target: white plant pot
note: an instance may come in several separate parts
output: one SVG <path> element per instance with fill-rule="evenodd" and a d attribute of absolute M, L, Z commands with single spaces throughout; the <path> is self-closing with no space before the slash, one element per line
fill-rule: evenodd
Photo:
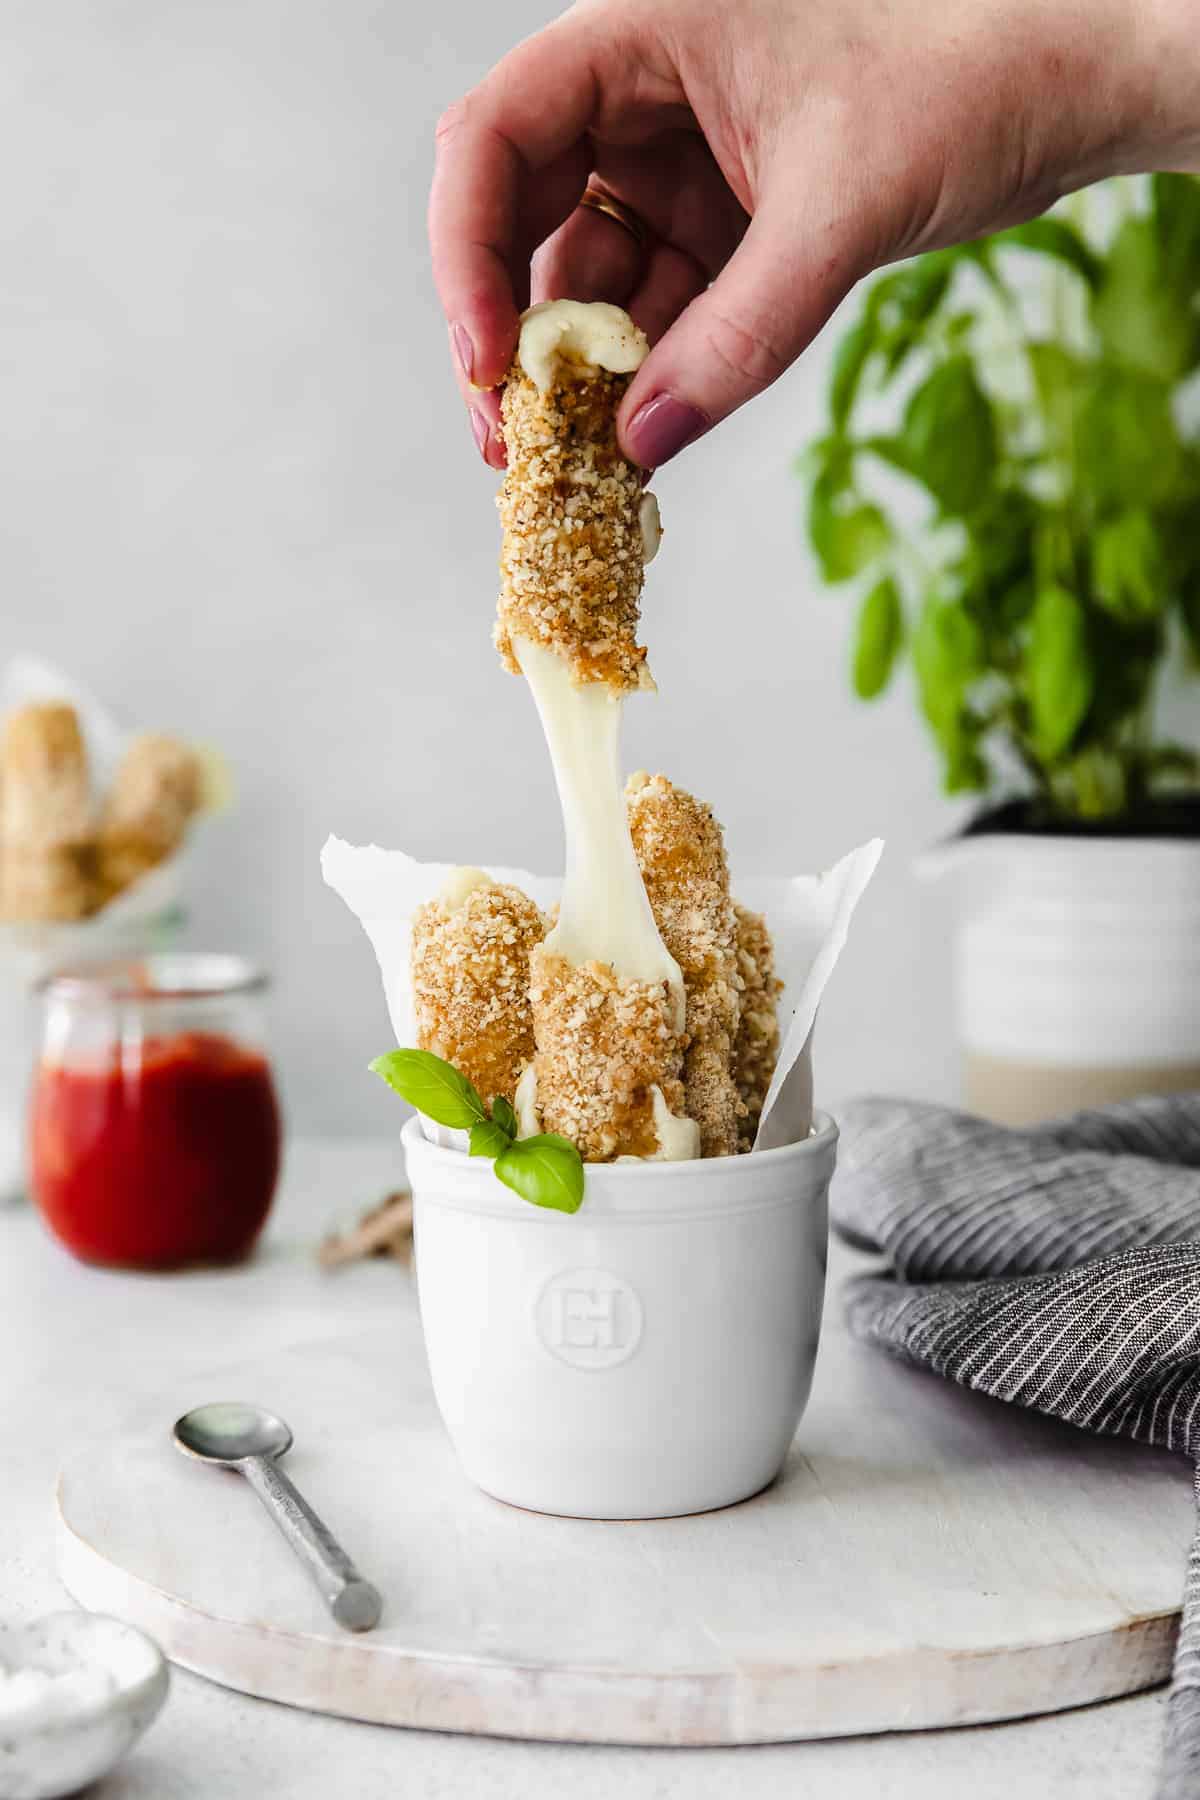
<path fill-rule="evenodd" d="M 835 1161 L 836 1126 L 820 1114 L 812 1137 L 784 1148 L 704 1162 L 588 1166 L 584 1203 L 574 1216 L 539 1209 L 515 1196 L 496 1179 L 490 1162 L 426 1142 L 416 1118 L 405 1127 L 404 1140 L 413 1195 L 416 1266 L 426 1346 L 437 1404 L 464 1469 L 479 1486 L 503 1501 L 547 1513 L 613 1519 L 663 1517 L 723 1507 L 759 1491 L 777 1475 L 808 1398 L 819 1337 L 825 1281 L 828 1188 Z"/>
<path fill-rule="evenodd" d="M 972 1109 L 1005 1123 L 1021 1124 L 1140 1093 L 1200 1089 L 1200 842 L 1054 837 L 999 834 L 966 838 L 923 859 L 922 872 L 958 881 L 955 951 L 958 1028 L 965 1053 L 966 1102 Z"/>

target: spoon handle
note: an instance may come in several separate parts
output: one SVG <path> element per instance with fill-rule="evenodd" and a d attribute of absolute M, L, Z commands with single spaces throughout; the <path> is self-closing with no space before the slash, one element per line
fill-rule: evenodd
<path fill-rule="evenodd" d="M 371 1630 L 379 1621 L 383 1603 L 377 1589 L 360 1575 L 351 1559 L 276 1462 L 265 1456 L 250 1456 L 238 1464 L 286 1540 L 310 1574 L 337 1623 L 352 1631 Z"/>

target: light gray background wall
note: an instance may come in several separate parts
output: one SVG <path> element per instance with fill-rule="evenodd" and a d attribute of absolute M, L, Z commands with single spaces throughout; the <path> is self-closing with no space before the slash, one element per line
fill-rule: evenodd
<path fill-rule="evenodd" d="M 320 881 L 318 851 L 328 830 L 438 858 L 556 868 L 560 833 L 546 758 L 524 686 L 500 672 L 489 642 L 497 548 L 492 476 L 478 463 L 456 398 L 426 262 L 423 215 L 439 110 L 554 8 L 520 0 L 6 0 L 0 79 L 0 655 L 27 648 L 59 661 L 132 721 L 217 742 L 237 771 L 239 806 L 204 835 L 192 893 L 193 941 L 261 953 L 277 974 L 276 1044 L 293 1124 L 316 1130 L 386 1129 L 395 1115 L 363 1065 L 390 1040 L 372 957 L 354 922 Z M 822 340 L 790 378 L 657 479 L 668 536 L 647 592 L 645 628 L 661 692 L 629 707 L 627 764 L 665 770 L 714 804 L 741 869 L 815 870 L 872 833 L 888 837 L 887 859 L 826 1005 L 818 1047 L 818 1089 L 828 1100 L 873 1087 L 945 1093 L 953 1088 L 944 910 L 912 881 L 912 853 L 953 823 L 905 689 L 867 710 L 846 691 L 847 599 L 821 591 L 802 543 L 792 454 L 818 430 L 829 344 Z"/>

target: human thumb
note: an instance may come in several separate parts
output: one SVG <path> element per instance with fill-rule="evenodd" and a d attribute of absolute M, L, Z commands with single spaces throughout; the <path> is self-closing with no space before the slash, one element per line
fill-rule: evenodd
<path fill-rule="evenodd" d="M 657 468 L 776 380 L 805 349 L 862 271 L 852 240 L 838 223 L 818 225 L 792 204 L 763 201 L 735 254 L 715 281 L 686 307 L 640 368 L 623 401 L 618 422 L 620 441 L 628 458 L 646 468 Z"/>

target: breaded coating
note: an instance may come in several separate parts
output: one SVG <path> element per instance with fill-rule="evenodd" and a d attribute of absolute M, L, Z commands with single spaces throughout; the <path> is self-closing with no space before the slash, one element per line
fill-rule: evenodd
<path fill-rule="evenodd" d="M 623 458 L 617 444 L 615 418 L 630 376 L 562 370 L 546 394 L 514 362 L 507 377 L 501 406 L 508 465 L 498 501 L 503 530 L 500 601 L 494 639 L 507 669 L 520 673 L 511 645 L 514 636 L 542 644 L 566 659 L 577 682 L 600 681 L 621 692 L 651 685 L 644 648 L 635 643 L 644 571 L 641 472 Z"/>
<path fill-rule="evenodd" d="M 763 1106 L 774 1071 L 780 1046 L 780 1029 L 777 1014 L 777 1001 L 783 985 L 775 976 L 774 951 L 772 939 L 764 917 L 735 902 L 738 965 L 742 983 L 741 1012 L 735 1044 L 735 1074 L 740 1099 L 745 1109 L 739 1132 L 739 1150 L 752 1150 Z"/>
<path fill-rule="evenodd" d="M 662 776 L 639 773 L 629 777 L 625 791 L 630 830 L 651 907 L 664 942 L 679 965 L 685 984 L 687 1044 L 684 1063 L 685 1113 L 700 1125 L 702 1157 L 736 1154 L 742 1108 L 734 1075 L 734 1044 L 738 1028 L 741 994 L 734 911 L 722 831 L 710 808 Z"/>
<path fill-rule="evenodd" d="M 0 745 L 0 919 L 10 922 L 70 922 L 87 916 L 97 905 L 91 797 L 86 754 L 77 714 L 71 705 L 52 703 L 25 706 L 9 716 Z"/>
<path fill-rule="evenodd" d="M 0 923 L 58 923 L 78 921 L 90 915 L 99 903 L 99 890 L 95 875 L 94 846 L 84 845 L 31 851 L 0 849 Z"/>
<path fill-rule="evenodd" d="M 188 825 L 203 803 L 203 772 L 200 758 L 192 748 L 170 737 L 147 733 L 132 741 L 118 770 L 103 816 L 98 847 L 100 879 L 106 896 L 120 892 L 173 853 L 185 837 Z"/>
<path fill-rule="evenodd" d="M 537 1050 L 535 1062 L 537 1105 L 543 1130 L 563 1135 L 575 1143 L 585 1161 L 602 1162 L 623 1155 L 651 1158 L 660 1147 L 651 1091 L 657 1085 L 670 1112 L 683 1115 L 682 1043 L 673 1027 L 673 999 L 668 985 L 618 979 L 610 965 L 594 962 L 577 965 L 540 945 L 531 958 L 531 999 Z"/>
<path fill-rule="evenodd" d="M 486 1104 L 499 1094 L 511 1102 L 522 1070 L 535 1054 L 530 997 L 530 954 L 546 934 L 547 921 L 535 904 L 517 888 L 483 879 L 457 903 L 439 897 L 419 909 L 414 918 L 411 945 L 411 974 L 418 1046 L 447 1060 L 474 1084 Z"/>
<path fill-rule="evenodd" d="M 13 851 L 30 852 L 74 846 L 91 840 L 94 828 L 86 754 L 77 714 L 72 706 L 60 702 L 25 706 L 9 715 L 0 746 L 0 846 Z"/>

